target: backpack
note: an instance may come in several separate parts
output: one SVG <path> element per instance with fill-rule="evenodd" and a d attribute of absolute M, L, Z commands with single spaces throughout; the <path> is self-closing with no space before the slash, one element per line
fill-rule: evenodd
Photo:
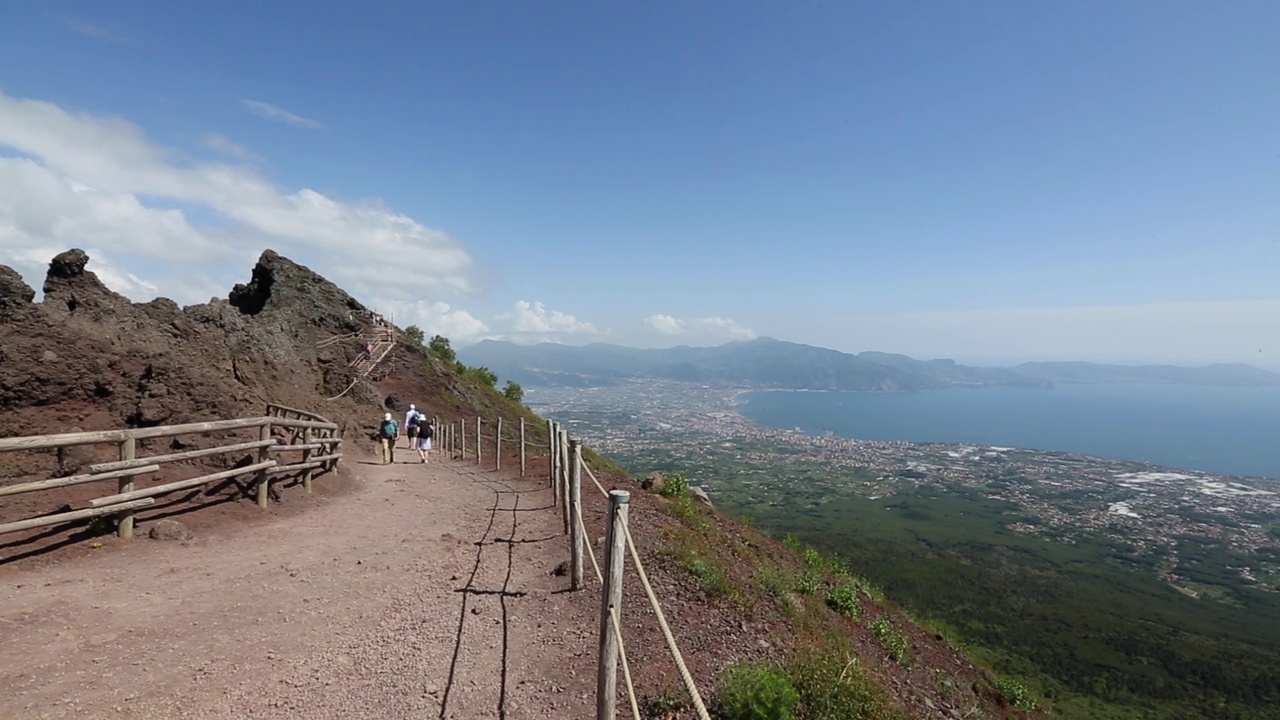
<path fill-rule="evenodd" d="M 396 423 L 393 421 L 384 420 L 380 427 L 380 431 L 381 437 L 388 439 L 394 438 L 398 429 Z"/>
<path fill-rule="evenodd" d="M 407 428 L 408 430 L 416 432 L 422 424 L 422 420 L 421 416 L 415 414 L 408 419 Z"/>
<path fill-rule="evenodd" d="M 427 422 L 423 422 L 420 426 L 419 432 L 421 437 L 424 437 L 429 439 L 433 437 L 433 426 Z"/>

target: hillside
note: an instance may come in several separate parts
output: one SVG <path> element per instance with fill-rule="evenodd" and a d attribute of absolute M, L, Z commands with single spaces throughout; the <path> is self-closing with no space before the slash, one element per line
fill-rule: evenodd
<path fill-rule="evenodd" d="M 234 287 L 227 298 L 182 308 L 164 298 L 136 304 L 106 288 L 87 266 L 90 258 L 81 250 L 69 250 L 51 260 L 40 302 L 33 302 L 35 291 L 11 268 L 0 266 L 0 437 L 149 426 L 261 415 L 268 401 L 308 409 L 334 420 L 350 440 L 372 433 L 384 410 L 401 411 L 411 402 L 439 413 L 470 416 L 490 414 L 501 397 L 459 377 L 455 368 L 427 354 L 397 331 L 399 343 L 368 378 L 360 378 L 350 365 L 361 350 L 359 338 L 317 349 L 317 342 L 336 336 L 373 332 L 373 313 L 325 278 L 269 250 L 261 255 L 248 282 Z M 60 457 L 37 453 L 0 455 L 0 485 L 26 474 L 70 475 L 84 465 L 111 459 L 112 448 L 102 447 L 99 452 L 81 448 Z M 13 496 L 0 505 L 0 521 L 30 516 L 91 492 L 85 485 L 53 492 Z M 198 463 L 221 470 L 234 465 L 238 458 L 221 456 Z"/>
<path fill-rule="evenodd" d="M 453 418 L 537 416 L 496 392 L 489 377 L 424 350 L 397 328 L 398 345 L 369 378 L 360 378 L 350 366 L 359 352 L 358 340 L 317 347 L 320 340 L 369 332 L 375 319 L 365 306 L 311 270 L 266 250 L 246 283 L 234 287 L 227 298 L 182 308 L 164 298 L 136 304 L 108 290 L 88 268 L 88 255 L 75 249 L 52 259 L 40 302 L 14 270 L 0 266 L 0 436 L 160 425 L 259 414 L 269 401 L 317 411 L 339 423 L 353 461 L 344 461 L 347 482 L 334 483 L 331 492 L 362 493 L 355 460 L 368 452 L 364 439 L 385 409 L 400 411 L 410 402 Z M 733 709 L 736 698 L 766 696 L 785 685 L 793 689 L 805 719 L 892 718 L 1024 717 L 1010 703 L 1031 706 L 1024 687 L 977 666 L 939 634 L 919 627 L 880 592 L 837 560 L 794 542 L 780 543 L 698 502 L 671 480 L 662 494 L 649 492 L 604 459 L 587 455 L 605 484 L 633 489 L 637 542 L 695 677 L 715 707 Z M 628 647 L 648 718 L 692 717 L 661 639 L 633 582 L 627 589 L 627 633 L 637 637 Z M 43 563 L 73 554 L 92 577 L 93 556 L 75 554 L 109 530 L 87 522 L 70 533 L 62 530 L 0 541 L 0 566 L 11 573 L 38 553 Z M 81 452 L 0 454 L 0 484 L 71 473 L 106 456 Z M 272 518 L 236 503 L 235 487 L 177 499 L 166 511 L 198 525 L 249 513 L 268 523 Z M 0 520 L 28 516 L 83 499 L 84 485 L 5 499 L 0 505 Z M 599 611 L 598 593 L 588 592 L 565 597 L 586 618 Z M 587 506 L 591 528 L 603 527 L 597 497 Z M 304 497 L 285 496 L 278 503 L 308 508 Z M 139 443 L 139 455 L 163 453 L 165 449 Z M 583 633 L 567 633 L 565 642 L 582 642 Z M 553 677 L 562 670 L 553 664 L 541 669 Z M 532 438 L 546 431 L 535 421 Z"/>
<path fill-rule="evenodd" d="M 503 341 L 486 340 L 459 350 L 459 357 L 469 364 L 485 366 L 504 377 L 529 386 L 603 386 L 634 378 L 654 378 L 702 383 L 719 383 L 762 388 L 855 391 L 913 391 L 965 386 L 1051 387 L 1054 383 L 1158 383 L 1257 386 L 1280 385 L 1280 375 L 1247 365 L 1212 365 L 1200 368 L 1164 366 L 1125 366 L 1084 363 L 1028 363 L 1011 368 L 970 367 L 945 359 L 922 361 L 904 355 L 870 351 L 853 354 L 791 342 L 763 338 L 711 347 L 679 347 L 664 349 L 642 349 L 598 343 L 581 346 L 553 344 L 522 345 Z"/>

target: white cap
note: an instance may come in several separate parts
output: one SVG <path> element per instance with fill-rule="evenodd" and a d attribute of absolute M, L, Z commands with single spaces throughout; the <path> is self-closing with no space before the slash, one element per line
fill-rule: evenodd
<path fill-rule="evenodd" d="M 414 404 L 410 404 L 409 407 L 410 410 L 412 410 L 416 409 L 416 406 Z"/>
<path fill-rule="evenodd" d="M 386 413 L 384 417 L 384 420 L 392 420 L 392 417 L 390 413 Z"/>

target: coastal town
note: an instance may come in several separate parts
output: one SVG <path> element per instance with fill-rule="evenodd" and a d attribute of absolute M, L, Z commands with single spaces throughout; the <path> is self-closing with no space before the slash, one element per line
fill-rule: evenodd
<path fill-rule="evenodd" d="M 1223 545 L 1232 563 L 1216 569 L 1253 588 L 1280 592 L 1280 482 L 1262 478 L 1242 478 L 1076 454 L 985 446 L 857 440 L 764 427 L 736 413 L 735 399 L 744 389 L 652 380 L 636 380 L 603 387 L 532 388 L 527 398 L 532 408 L 567 425 L 590 446 L 617 460 L 634 473 L 679 469 L 731 510 L 750 513 L 754 507 L 801 503 L 819 505 L 841 496 L 883 501 L 921 486 L 972 489 L 993 500 L 1010 504 L 1003 526 L 1016 533 L 1071 545 L 1086 535 L 1114 540 L 1134 559 L 1183 592 L 1196 597 L 1215 589 L 1179 574 L 1180 550 L 1199 538 Z"/>

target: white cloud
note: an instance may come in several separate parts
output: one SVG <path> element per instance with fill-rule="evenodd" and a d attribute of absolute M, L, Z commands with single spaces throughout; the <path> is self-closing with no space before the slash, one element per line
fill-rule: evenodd
<path fill-rule="evenodd" d="M 601 331 L 590 323 L 577 320 L 574 316 L 558 311 L 549 311 L 542 302 L 530 302 L 521 300 L 514 303 L 512 311 L 497 316 L 494 321 L 499 324 L 500 336 L 512 340 L 535 341 L 556 341 L 565 336 L 600 335 Z"/>
<path fill-rule="evenodd" d="M 149 286 L 179 302 L 208 300 L 205 290 L 216 285 L 190 269 L 197 264 L 206 272 L 252 258 L 267 246 L 312 267 L 360 298 L 402 302 L 474 290 L 470 256 L 456 240 L 374 200 L 357 202 L 335 199 L 306 188 L 290 192 L 276 186 L 250 166 L 217 162 L 200 163 L 150 142 L 140 128 L 122 119 L 71 113 L 52 103 L 13 98 L 0 93 L 0 148 L 10 148 L 21 157 L 0 157 L 0 263 L 16 261 L 30 251 L 45 252 L 44 262 L 69 247 L 98 248 L 122 266 L 148 268 L 128 290 L 139 293 Z M 180 207 L 212 211 L 214 225 L 196 223 Z M 234 274 L 247 275 L 247 267 L 235 266 Z M 409 254 L 414 263 L 391 261 Z"/>
<path fill-rule="evenodd" d="M 124 36 L 110 29 L 87 20 L 79 16 L 64 13 L 54 16 L 69 29 L 81 35 L 98 40 L 116 43 L 125 43 L 129 40 Z"/>
<path fill-rule="evenodd" d="M 221 134 L 213 133 L 207 133 L 201 139 L 201 145 L 206 148 L 225 155 L 247 162 L 257 162 L 261 159 L 255 154 Z"/>
<path fill-rule="evenodd" d="M 455 346 L 468 344 L 484 338 L 489 332 L 489 327 L 483 322 L 464 310 L 452 308 L 450 304 L 442 302 L 420 301 L 407 302 L 399 301 L 379 301 L 375 300 L 372 304 L 374 310 L 394 321 L 400 328 L 415 325 L 421 329 L 427 338 L 438 334 L 449 338 Z"/>
<path fill-rule="evenodd" d="M 693 338 L 700 342 L 715 343 L 736 340 L 749 340 L 757 337 L 757 333 L 753 330 L 727 318 L 714 317 L 683 319 L 664 314 L 654 314 L 645 319 L 645 324 L 652 330 L 662 335 Z"/>
<path fill-rule="evenodd" d="M 263 118 L 299 127 L 311 129 L 323 129 L 323 125 L 316 121 L 290 112 L 274 105 L 260 101 L 248 99 L 243 99 L 242 103 L 250 112 Z"/>

